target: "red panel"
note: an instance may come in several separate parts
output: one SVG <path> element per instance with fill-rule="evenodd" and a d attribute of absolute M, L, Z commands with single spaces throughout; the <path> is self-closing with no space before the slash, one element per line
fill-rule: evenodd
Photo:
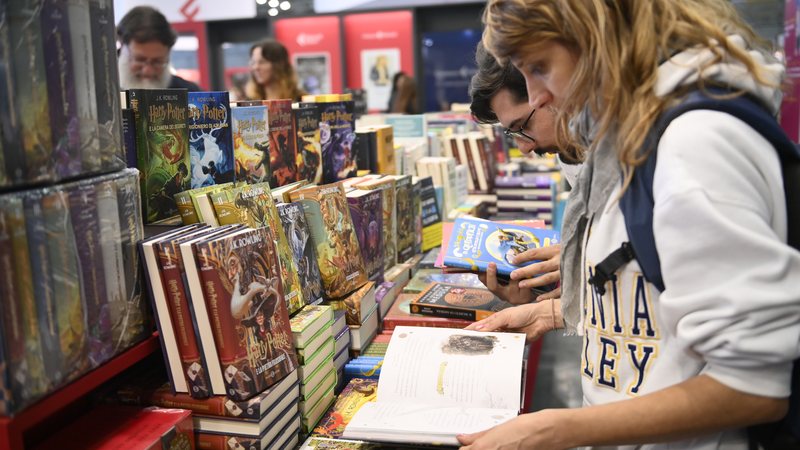
<path fill-rule="evenodd" d="M 199 84 L 202 89 L 206 90 L 210 90 L 210 78 L 208 58 L 208 45 L 205 22 L 185 22 L 181 23 L 171 23 L 172 26 L 178 34 L 187 35 L 195 35 L 198 41 L 198 50 L 197 54 L 199 74 Z M 183 75 L 192 76 L 187 73 Z"/>
<path fill-rule="evenodd" d="M 274 24 L 275 38 L 286 47 L 293 61 L 299 55 L 326 55 L 329 65 L 331 93 L 339 93 L 343 92 L 341 39 L 340 28 L 340 20 L 338 16 L 319 16 L 314 17 L 279 19 Z"/>
<path fill-rule="evenodd" d="M 782 127 L 792 141 L 797 142 L 800 138 L 800 44 L 800 33 L 798 33 L 798 20 L 800 20 L 800 12 L 796 0 L 786 0 L 785 4 L 784 27 L 784 49 L 787 71 L 787 78 L 788 86 L 784 91 L 784 97 L 781 107 L 780 122 Z"/>
<path fill-rule="evenodd" d="M 348 81 L 348 87 L 356 89 L 363 88 L 367 93 L 368 109 L 373 112 L 386 109 L 391 88 L 391 80 L 396 72 L 401 71 L 413 76 L 414 72 L 413 15 L 411 11 L 395 11 L 374 13 L 352 14 L 344 17 L 344 26 Z M 379 70 L 379 66 L 387 68 Z"/>

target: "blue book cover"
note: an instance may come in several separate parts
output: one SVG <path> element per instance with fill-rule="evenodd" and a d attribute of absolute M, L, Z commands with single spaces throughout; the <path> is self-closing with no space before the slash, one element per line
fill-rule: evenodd
<path fill-rule="evenodd" d="M 493 262 L 497 265 L 498 275 L 508 277 L 513 270 L 535 263 L 531 261 L 519 266 L 514 265 L 509 262 L 513 257 L 529 249 L 559 244 L 560 236 L 557 231 L 546 229 L 539 229 L 513 224 L 498 223 L 480 219 L 465 217 L 456 219 L 444 258 L 444 264 L 449 267 L 461 268 L 474 271 L 485 271 L 489 263 Z"/>
<path fill-rule="evenodd" d="M 234 178 L 234 159 L 229 94 L 228 92 L 188 92 L 188 128 L 191 165 L 191 189 L 207 186 L 232 182 Z"/>

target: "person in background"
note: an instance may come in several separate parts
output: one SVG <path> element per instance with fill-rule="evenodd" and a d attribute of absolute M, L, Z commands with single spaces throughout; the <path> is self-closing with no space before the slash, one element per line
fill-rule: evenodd
<path fill-rule="evenodd" d="M 117 26 L 117 38 L 120 46 L 118 62 L 121 88 L 126 89 L 143 88 L 147 89 L 184 88 L 190 91 L 200 91 L 201 89 L 197 84 L 179 77 L 171 71 L 169 65 L 171 49 L 176 42 L 177 36 L 164 15 L 154 8 L 146 6 L 139 6 L 132 9 L 122 18 Z"/>
<path fill-rule="evenodd" d="M 773 115 L 779 110 L 784 69 L 727 0 L 489 0 L 484 13 L 484 46 L 502 63 L 511 62 L 525 76 L 530 106 L 538 110 L 551 105 L 557 110 L 555 131 L 561 142 L 578 141 L 570 122 L 587 110 L 594 124 L 584 164 L 568 202 L 563 221 L 561 315 L 568 333 L 581 335 L 583 346 L 580 365 L 584 407 L 544 410 L 522 415 L 487 431 L 457 437 L 465 450 L 524 448 L 559 449 L 587 446 L 606 449 L 749 449 L 747 426 L 779 420 L 787 413 L 794 360 L 800 356 L 800 252 L 787 245 L 787 209 L 778 154 L 765 138 L 746 122 L 722 111 L 692 110 L 672 120 L 655 143 L 648 139 L 661 113 L 681 101 L 687 92 L 717 85 L 752 97 Z M 589 282 L 599 263 L 630 240 L 619 201 L 626 189 L 642 189 L 629 182 L 643 161 L 640 151 L 658 153 L 652 188 L 652 231 L 664 281 L 663 291 L 645 277 L 636 259 L 620 265 L 601 287 Z M 529 316 L 509 308 L 467 328 L 488 331 L 500 329 L 530 331 Z"/>
<path fill-rule="evenodd" d="M 253 45 L 250 50 L 250 79 L 245 88 L 245 93 L 248 100 L 262 100 L 291 99 L 298 102 L 305 93 L 299 88 L 296 74 L 291 64 L 287 49 L 279 42 L 273 39 L 266 39 Z"/>
<path fill-rule="evenodd" d="M 550 106 L 537 110 L 530 108 L 524 76 L 512 65 L 501 66 L 480 42 L 476 51 L 477 71 L 470 82 L 471 112 L 474 120 L 483 124 L 499 124 L 505 129 L 504 133 L 514 139 L 521 152 L 525 154 L 556 154 L 563 173 L 570 185 L 574 185 L 582 156 L 575 147 L 560 151 L 555 139 L 554 108 Z M 532 289 L 560 281 L 560 245 L 527 250 L 515 257 L 513 265 L 536 260 L 540 262 L 515 270 L 509 283 L 498 283 L 496 265 L 490 264 L 486 272 L 478 274 L 482 282 L 495 294 L 512 304 L 523 304 L 537 301 L 522 307 L 541 318 L 541 327 L 535 337 L 553 329 L 554 323 L 560 329 L 563 325 L 549 315 L 560 310 L 560 288 L 535 296 Z"/>
<path fill-rule="evenodd" d="M 417 102 L 417 95 L 416 84 L 413 78 L 401 71 L 396 73 L 392 80 L 392 86 L 387 113 L 413 114 L 418 113 Z"/>

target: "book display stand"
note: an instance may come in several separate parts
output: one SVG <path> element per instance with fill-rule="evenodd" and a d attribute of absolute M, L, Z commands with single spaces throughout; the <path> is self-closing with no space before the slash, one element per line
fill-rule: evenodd
<path fill-rule="evenodd" d="M 149 337 L 72 382 L 66 385 L 34 404 L 11 417 L 0 417 L 0 448 L 11 450 L 22 450 L 28 447 L 26 439 L 30 439 L 30 431 L 37 431 L 37 426 L 56 417 L 63 410 L 113 377 L 123 372 L 136 363 L 160 349 L 157 332 Z M 43 439 L 47 437 L 44 433 L 39 439 Z M 65 423 L 69 418 L 60 418 Z"/>

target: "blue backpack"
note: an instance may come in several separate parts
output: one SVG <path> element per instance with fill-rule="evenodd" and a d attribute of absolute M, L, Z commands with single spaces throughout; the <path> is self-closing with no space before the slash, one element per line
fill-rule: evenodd
<path fill-rule="evenodd" d="M 787 206 L 788 232 L 788 245 L 800 250 L 800 148 L 788 138 L 775 119 L 761 103 L 747 96 L 724 99 L 715 98 L 698 90 L 689 93 L 680 104 L 664 112 L 656 122 L 646 138 L 642 150 L 651 149 L 644 164 L 635 170 L 631 183 L 620 199 L 620 206 L 630 241 L 626 242 L 597 265 L 594 276 L 588 281 L 602 296 L 606 282 L 615 278 L 615 272 L 625 264 L 635 258 L 639 264 L 646 279 L 662 292 L 665 288 L 653 233 L 653 183 L 656 164 L 657 143 L 670 122 L 685 112 L 699 109 L 725 112 L 745 122 L 761 134 L 778 152 L 780 158 Z M 751 448 L 780 449 L 800 449 L 800 364 L 797 359 L 794 364 L 789 411 L 784 419 L 773 424 L 750 427 L 749 432 Z M 715 95 L 725 95 L 731 92 L 710 88 L 705 90 Z"/>

